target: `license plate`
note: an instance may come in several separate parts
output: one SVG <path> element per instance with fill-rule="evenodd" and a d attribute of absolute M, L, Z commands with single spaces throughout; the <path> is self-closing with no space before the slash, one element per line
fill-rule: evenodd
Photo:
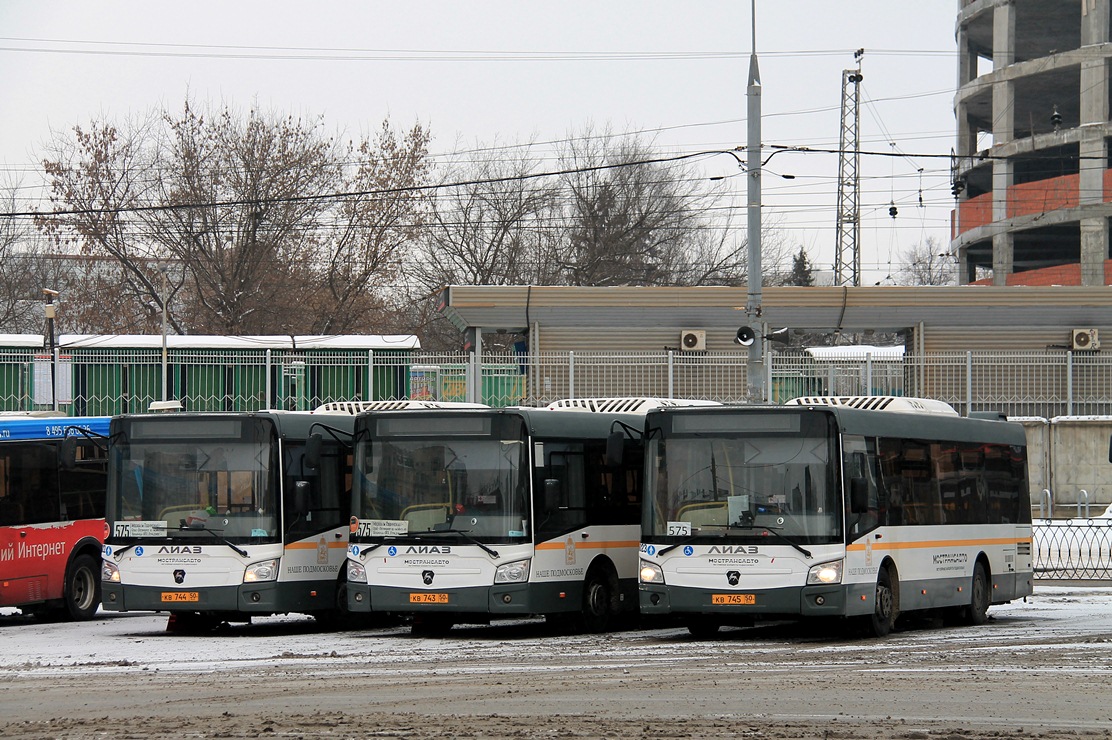
<path fill-rule="evenodd" d="M 743 594 L 712 594 L 711 601 L 712 605 L 754 605 L 756 602 L 756 594 Z"/>
<path fill-rule="evenodd" d="M 186 602 L 190 603 L 199 601 L 199 592 L 161 592 L 161 602 L 170 602 L 175 603 Z"/>
<path fill-rule="evenodd" d="M 449 595 L 446 593 L 409 593 L 409 603 L 449 604 Z"/>

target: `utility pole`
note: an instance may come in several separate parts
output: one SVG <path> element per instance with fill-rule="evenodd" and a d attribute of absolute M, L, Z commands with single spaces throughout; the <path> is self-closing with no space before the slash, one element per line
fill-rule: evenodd
<path fill-rule="evenodd" d="M 45 300 L 44 310 L 48 331 L 49 367 L 50 381 L 51 407 L 53 411 L 58 411 L 57 384 L 57 356 L 55 340 L 55 330 L 54 326 L 56 314 L 54 299 L 59 295 L 58 291 L 47 288 L 42 289 Z"/>
<path fill-rule="evenodd" d="M 755 401 L 765 401 L 764 334 L 762 323 L 762 286 L 763 280 L 761 256 L 761 86 L 756 49 L 755 0 L 752 0 L 752 42 L 747 91 L 747 225 L 748 237 L 746 314 L 748 325 L 754 329 L 755 337 L 748 349 L 747 378 L 749 397 Z"/>
<path fill-rule="evenodd" d="M 859 49 L 854 53 L 857 69 L 842 71 L 841 127 L 839 141 L 839 172 L 837 200 L 838 204 L 834 272 L 834 285 L 839 286 L 859 286 L 861 277 L 859 240 L 860 230 L 859 207 L 859 171 L 860 153 L 858 136 L 860 119 L 859 110 L 859 86 L 862 79 L 861 65 L 864 49 Z"/>

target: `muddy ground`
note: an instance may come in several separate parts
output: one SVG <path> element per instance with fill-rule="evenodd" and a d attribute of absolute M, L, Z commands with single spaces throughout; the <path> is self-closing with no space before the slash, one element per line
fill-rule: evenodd
<path fill-rule="evenodd" d="M 993 621 L 982 627 L 944 627 L 930 620 L 911 624 L 883 640 L 862 640 L 825 632 L 826 625 L 773 624 L 722 632 L 716 640 L 695 640 L 678 626 L 659 624 L 607 635 L 558 636 L 538 621 L 456 628 L 445 638 L 414 637 L 404 627 L 323 634 L 312 620 L 297 617 L 269 618 L 200 637 L 167 633 L 165 615 L 107 615 L 92 622 L 41 624 L 14 614 L 0 615 L 0 736 L 28 738 L 288 737 L 385 738 L 848 738 L 920 740 L 1027 738 L 1112 738 L 1112 588 L 1042 587 L 1029 602 L 992 608 Z"/>

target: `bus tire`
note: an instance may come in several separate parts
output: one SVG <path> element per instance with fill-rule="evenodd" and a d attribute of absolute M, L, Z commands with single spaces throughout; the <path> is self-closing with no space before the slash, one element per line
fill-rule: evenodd
<path fill-rule="evenodd" d="M 66 572 L 63 596 L 66 612 L 69 618 L 76 621 L 92 619 L 100 605 L 101 597 L 100 562 L 88 553 L 77 556 L 70 564 Z"/>
<path fill-rule="evenodd" d="M 879 571 L 876 587 L 874 612 L 866 618 L 868 620 L 866 628 L 867 633 L 876 637 L 885 637 L 892 631 L 897 614 L 897 598 L 895 589 L 889 569 L 882 566 Z"/>
<path fill-rule="evenodd" d="M 445 636 L 450 632 L 454 625 L 454 619 L 449 615 L 423 614 L 415 616 L 411 628 L 411 634 L 415 636 L 426 637 L 441 637 Z"/>
<path fill-rule="evenodd" d="M 608 631 L 613 626 L 614 616 L 617 612 L 617 583 L 610 573 L 604 569 L 596 569 L 589 574 L 584 586 L 581 614 L 583 630 L 589 633 L 600 633 Z"/>
<path fill-rule="evenodd" d="M 223 620 L 214 614 L 198 612 L 170 612 L 167 624 L 167 632 L 190 635 L 199 635 L 213 632 L 222 625 Z"/>
<path fill-rule="evenodd" d="M 970 604 L 966 607 L 965 620 L 968 624 L 976 626 L 982 625 L 988 622 L 988 611 L 990 604 L 990 588 L 989 579 L 983 563 L 979 561 L 975 564 L 971 584 Z"/>
<path fill-rule="evenodd" d="M 692 636 L 697 639 L 713 639 L 719 631 L 720 627 L 719 623 L 705 616 L 690 617 L 686 622 L 687 629 Z"/>

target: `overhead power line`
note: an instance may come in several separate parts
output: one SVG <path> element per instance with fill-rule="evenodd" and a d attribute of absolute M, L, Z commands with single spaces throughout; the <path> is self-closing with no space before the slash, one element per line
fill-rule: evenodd
<path fill-rule="evenodd" d="M 238 199 L 192 203 L 155 204 L 108 208 L 88 208 L 47 211 L 28 211 L 0 212 L 0 217 L 9 218 L 41 217 L 45 218 L 61 216 L 149 212 L 196 209 L 218 207 L 261 206 L 269 204 L 321 201 L 388 195 L 410 192 L 432 191 L 468 186 L 505 183 L 655 164 L 662 164 L 726 154 L 733 156 L 741 164 L 740 153 L 746 150 L 743 145 L 731 149 L 709 150 L 623 162 L 487 178 L 389 188 L 324 193 L 272 198 Z M 822 148 L 799 146 L 773 145 L 768 147 L 772 152 L 762 161 L 762 168 L 778 154 L 788 152 L 799 154 L 845 154 L 840 148 Z M 895 151 L 861 151 L 855 152 L 861 156 L 898 158 L 951 159 L 953 155 L 949 153 L 911 153 Z M 984 155 L 975 159 L 989 161 L 999 157 Z M 1078 157 L 1078 159 L 1101 159 L 1098 157 Z"/>

